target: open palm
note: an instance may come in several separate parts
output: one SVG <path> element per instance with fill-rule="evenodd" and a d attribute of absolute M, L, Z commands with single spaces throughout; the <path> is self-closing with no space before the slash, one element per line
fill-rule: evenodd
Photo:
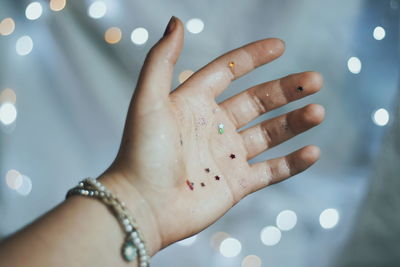
<path fill-rule="evenodd" d="M 286 156 L 250 165 L 248 160 L 268 149 L 320 123 L 325 115 L 322 106 L 313 104 L 267 121 L 242 131 L 238 132 L 239 129 L 262 114 L 287 103 L 318 91 L 322 85 L 322 78 L 318 73 L 308 72 L 290 75 L 281 79 L 257 85 L 221 103 L 216 103 L 215 99 L 232 81 L 258 67 L 279 57 L 284 51 L 284 43 L 277 39 L 265 39 L 249 44 L 225 54 L 210 63 L 195 73 L 171 93 L 173 69 L 182 48 L 184 27 L 179 19 L 175 19 L 174 24 L 147 55 L 128 114 L 121 148 L 111 170 L 117 170 L 135 187 L 151 210 L 149 210 L 157 224 L 162 247 L 200 231 L 218 219 L 235 204 L 248 194 L 271 184 L 278 182 L 306 169 L 319 158 L 319 149 L 314 146 L 307 146 Z"/>

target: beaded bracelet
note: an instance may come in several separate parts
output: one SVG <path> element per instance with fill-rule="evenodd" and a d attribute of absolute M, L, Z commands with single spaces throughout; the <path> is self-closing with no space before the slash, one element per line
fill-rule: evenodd
<path fill-rule="evenodd" d="M 117 218 L 125 233 L 125 239 L 121 249 L 121 253 L 125 261 L 129 262 L 138 259 L 140 267 L 146 267 L 151 266 L 149 262 L 150 258 L 147 252 L 146 247 L 141 234 L 138 229 L 136 222 L 129 214 L 125 204 L 122 202 L 97 180 L 92 178 L 87 178 L 78 183 L 79 185 L 69 190 L 66 196 L 68 198 L 73 195 L 87 196 L 96 198 L 102 201 L 112 212 Z"/>

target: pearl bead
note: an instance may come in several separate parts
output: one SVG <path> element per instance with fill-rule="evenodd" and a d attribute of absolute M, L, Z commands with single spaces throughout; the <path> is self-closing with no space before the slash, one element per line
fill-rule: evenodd
<path fill-rule="evenodd" d="M 140 257 L 140 260 L 144 262 L 147 262 L 148 257 L 145 255 L 144 255 Z"/>
<path fill-rule="evenodd" d="M 133 240 L 135 245 L 138 246 L 141 242 L 142 241 L 138 238 L 134 238 Z"/>
<path fill-rule="evenodd" d="M 147 263 L 145 262 L 141 262 L 140 265 L 140 267 L 147 267 Z"/>
<path fill-rule="evenodd" d="M 132 230 L 132 226 L 130 225 L 126 225 L 125 228 L 126 232 L 131 232 Z"/>
<path fill-rule="evenodd" d="M 138 238 L 138 233 L 135 231 L 131 233 L 131 237 L 134 238 Z"/>
<path fill-rule="evenodd" d="M 142 249 L 139 249 L 139 254 L 142 256 L 146 255 L 146 250 L 144 248 L 140 248 Z"/>

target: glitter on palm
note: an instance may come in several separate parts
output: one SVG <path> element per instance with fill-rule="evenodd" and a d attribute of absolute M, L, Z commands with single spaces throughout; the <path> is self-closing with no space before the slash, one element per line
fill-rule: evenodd
<path fill-rule="evenodd" d="M 223 134 L 224 132 L 224 123 L 223 125 L 222 123 L 218 125 L 218 130 L 219 134 Z"/>

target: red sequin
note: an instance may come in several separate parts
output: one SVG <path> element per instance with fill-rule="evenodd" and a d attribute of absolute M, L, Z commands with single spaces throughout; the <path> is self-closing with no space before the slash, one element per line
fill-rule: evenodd
<path fill-rule="evenodd" d="M 220 178 L 218 175 L 216 176 L 215 177 L 216 180 L 220 180 Z"/>
<path fill-rule="evenodd" d="M 233 154 L 231 154 L 230 157 L 232 159 L 236 158 L 237 157 Z"/>

